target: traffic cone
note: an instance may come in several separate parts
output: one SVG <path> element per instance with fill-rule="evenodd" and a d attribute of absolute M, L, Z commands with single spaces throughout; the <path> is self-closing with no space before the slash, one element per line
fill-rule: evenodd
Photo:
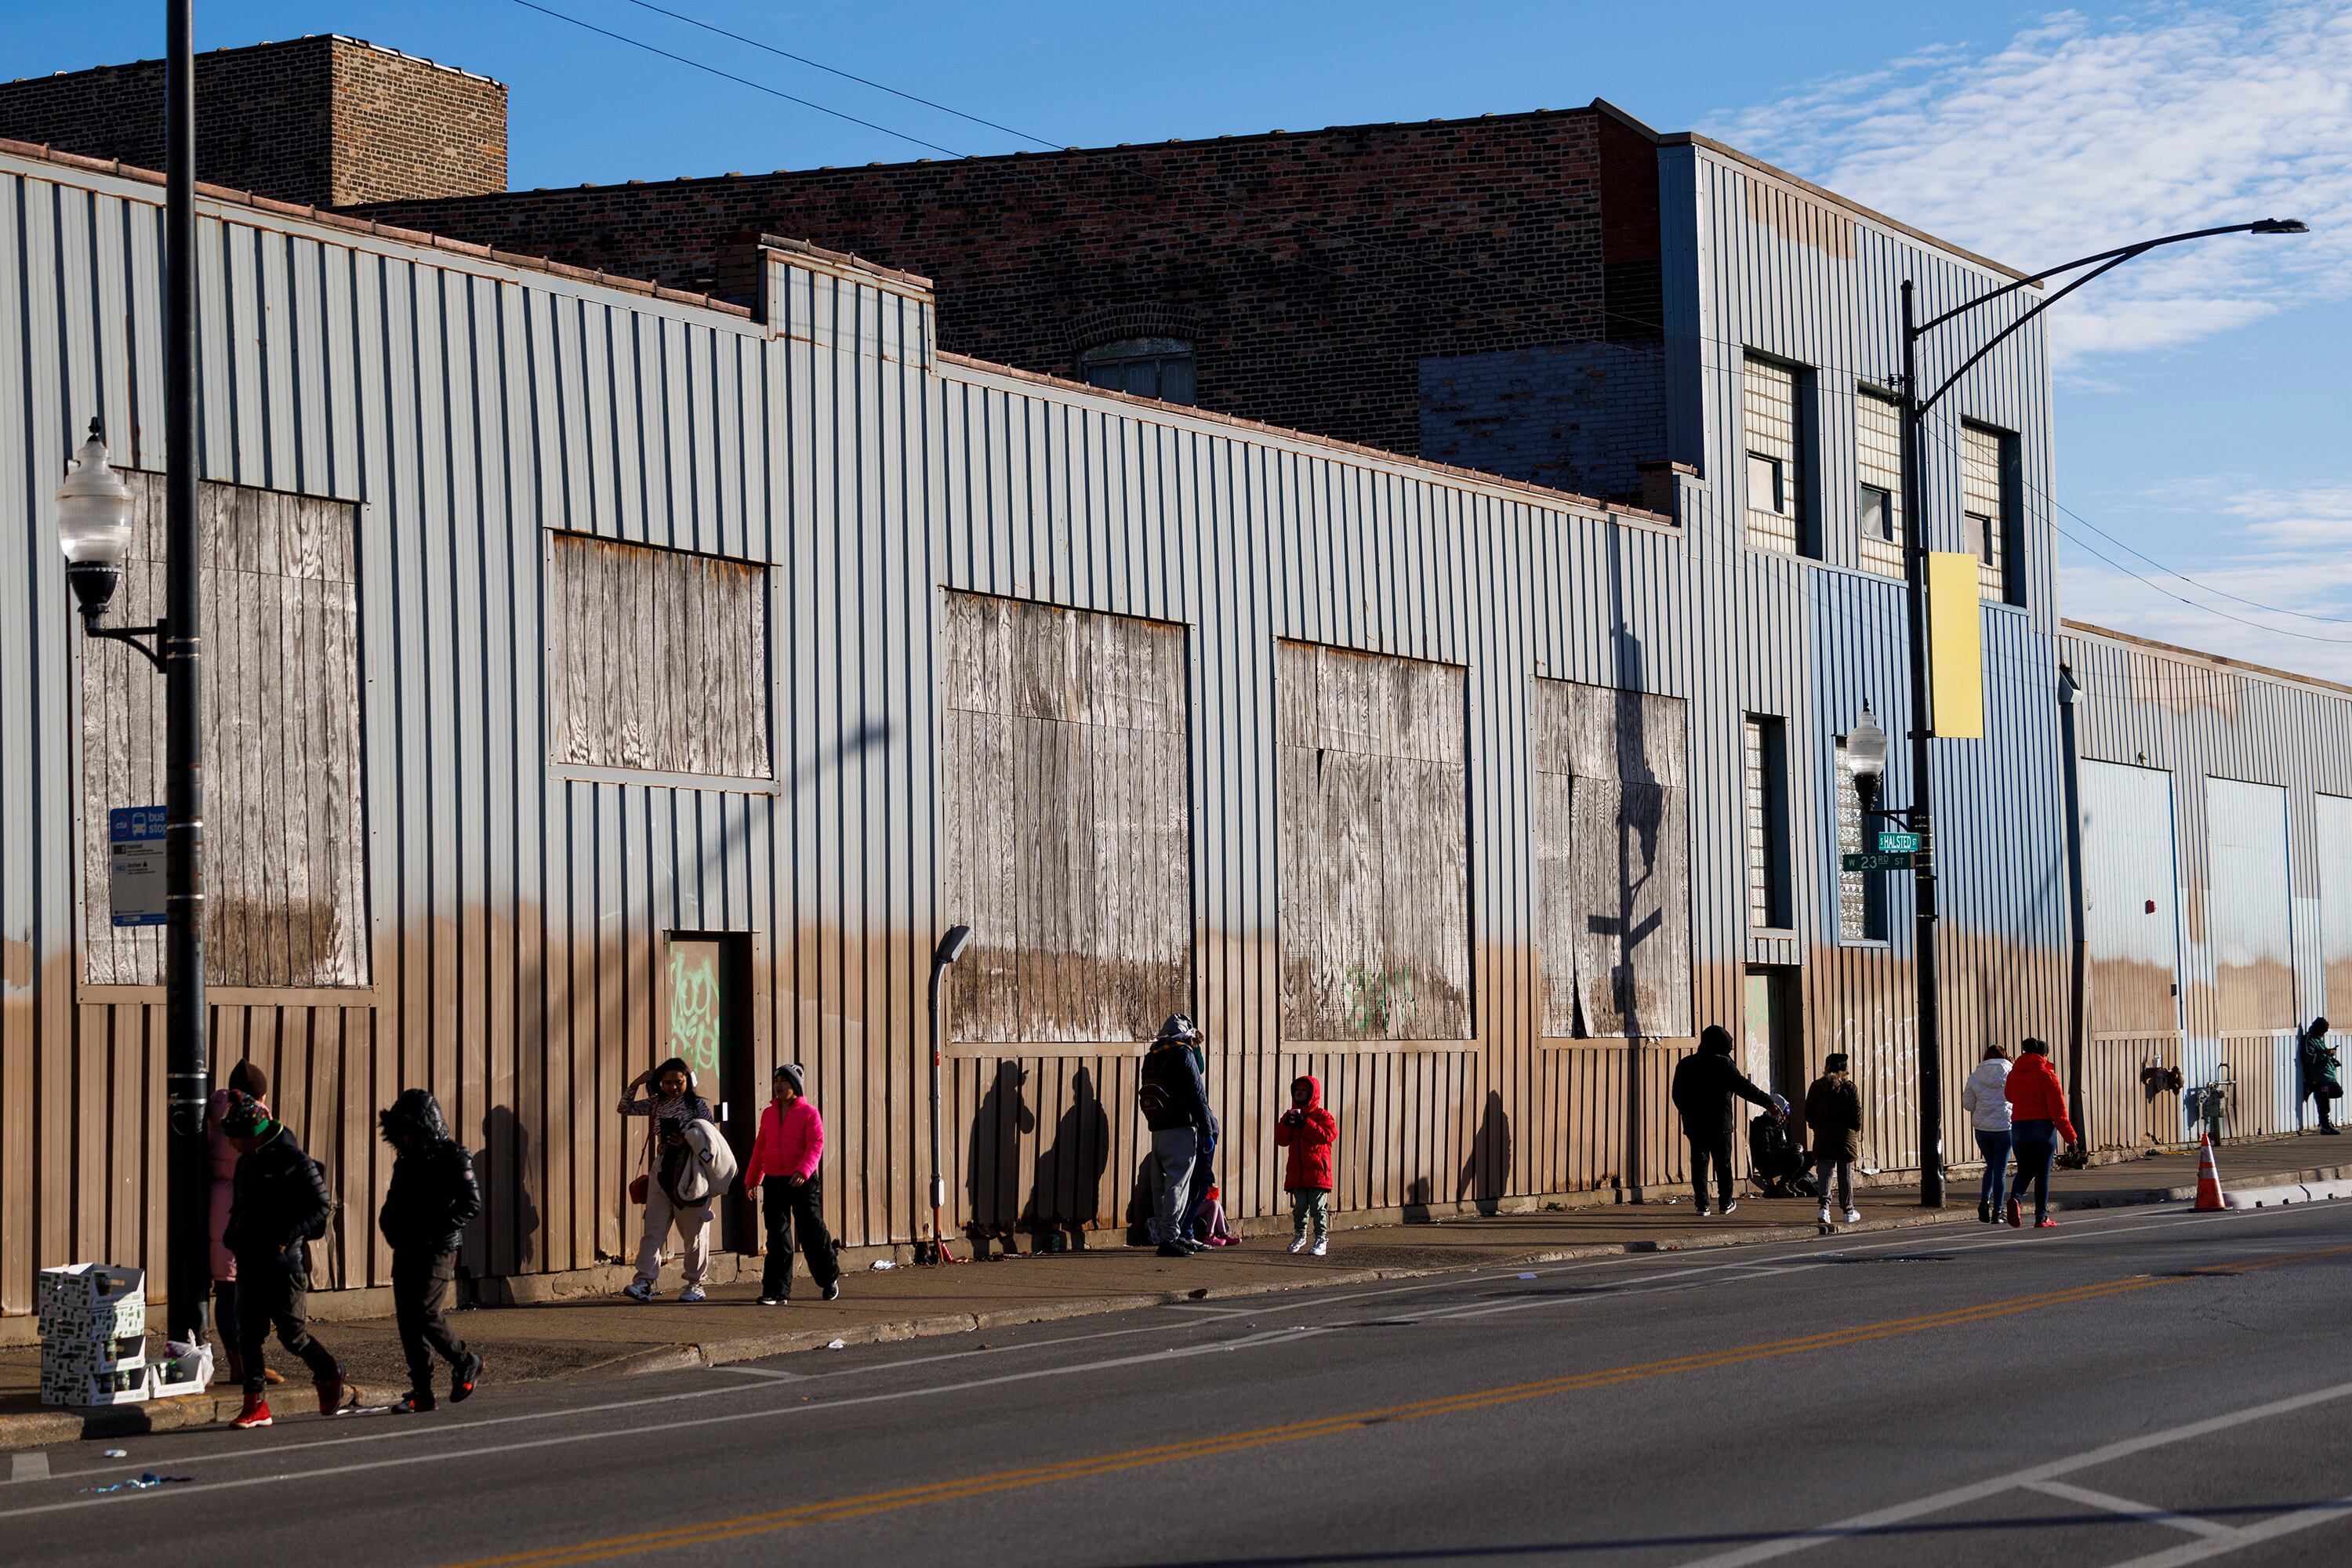
<path fill-rule="evenodd" d="M 2199 1211 L 2220 1210 L 2227 1207 L 2220 1182 L 2210 1135 L 2200 1136 L 2200 1159 L 2194 1207 Z"/>

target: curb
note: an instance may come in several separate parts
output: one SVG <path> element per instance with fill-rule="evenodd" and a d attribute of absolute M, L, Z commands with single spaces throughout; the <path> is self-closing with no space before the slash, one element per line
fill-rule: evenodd
<path fill-rule="evenodd" d="M 1708 1250 L 1817 1238 L 1817 1227 L 1808 1224 L 1688 1234 L 1663 1238 L 1539 1249 L 1460 1265 L 1324 1271 L 1297 1279 L 1077 1299 L 976 1313 L 941 1313 L 830 1330 L 805 1330 L 655 1346 L 559 1373 L 562 1377 L 625 1376 L 719 1366 L 830 1348 L 896 1342 L 1207 1300 L 1242 1300 L 1301 1290 L 1423 1279 L 1603 1258 Z M 209 1392 L 142 1405 L 0 1415 L 0 1452 L 214 1425 L 232 1419 L 242 1403 L 240 1394 Z M 2352 1164 L 2263 1173 L 2264 1185 L 2231 1193 L 2229 1206 L 2248 1208 L 2352 1194 Z M 2193 1201 L 2196 1188 L 2189 1185 L 2051 1195 L 2053 1210 L 2075 1212 Z M 1896 1232 L 1957 1223 L 1969 1217 L 1964 1206 L 1840 1226 L 1837 1235 Z"/>

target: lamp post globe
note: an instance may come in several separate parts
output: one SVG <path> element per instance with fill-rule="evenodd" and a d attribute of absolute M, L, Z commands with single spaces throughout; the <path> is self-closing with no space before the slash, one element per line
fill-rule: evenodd
<path fill-rule="evenodd" d="M 131 493 L 110 465 L 99 422 L 93 418 L 88 438 L 78 451 L 56 495 L 59 541 L 70 582 L 86 619 L 96 620 L 110 603 L 131 542 Z"/>
<path fill-rule="evenodd" d="M 1866 704 L 1849 730 L 1842 763 L 1853 778 L 1865 812 L 1874 807 L 1884 776 L 1888 748 L 1888 738 Z"/>

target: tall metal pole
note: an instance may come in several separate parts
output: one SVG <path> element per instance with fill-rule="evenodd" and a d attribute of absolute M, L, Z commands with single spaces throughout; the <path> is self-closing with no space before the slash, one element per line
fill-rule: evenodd
<path fill-rule="evenodd" d="M 201 586 L 197 502 L 194 153 L 193 0 L 167 0 L 166 299 L 166 616 L 163 643 L 166 685 L 167 1010 L 168 1323 L 173 1340 L 199 1340 L 207 1324 L 210 1288 L 205 1107 L 209 1090 L 204 947 L 203 835 L 204 788 L 201 692 Z"/>
<path fill-rule="evenodd" d="M 1939 1209 L 1944 1203 L 1942 1072 L 1937 942 L 1937 879 L 1934 865 L 1930 742 L 1933 729 L 1927 643 L 1927 570 L 1931 536 L 1922 468 L 1922 411 L 1919 392 L 1914 284 L 1906 279 L 1901 291 L 1903 338 L 1903 474 L 1908 593 L 1911 690 L 1911 829 L 1919 838 L 1914 859 L 1918 1138 L 1921 1163 L 1920 1204 Z"/>

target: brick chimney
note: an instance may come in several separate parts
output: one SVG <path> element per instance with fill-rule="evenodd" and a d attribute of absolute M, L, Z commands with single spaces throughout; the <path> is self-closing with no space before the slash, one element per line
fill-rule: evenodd
<path fill-rule="evenodd" d="M 506 189 L 507 89 L 498 81 L 354 39 L 329 35 L 207 52 L 196 58 L 197 174 L 204 181 L 315 206 L 497 193 Z M 0 84 L 0 136 L 160 170 L 164 163 L 164 64 L 154 59 Z"/>

